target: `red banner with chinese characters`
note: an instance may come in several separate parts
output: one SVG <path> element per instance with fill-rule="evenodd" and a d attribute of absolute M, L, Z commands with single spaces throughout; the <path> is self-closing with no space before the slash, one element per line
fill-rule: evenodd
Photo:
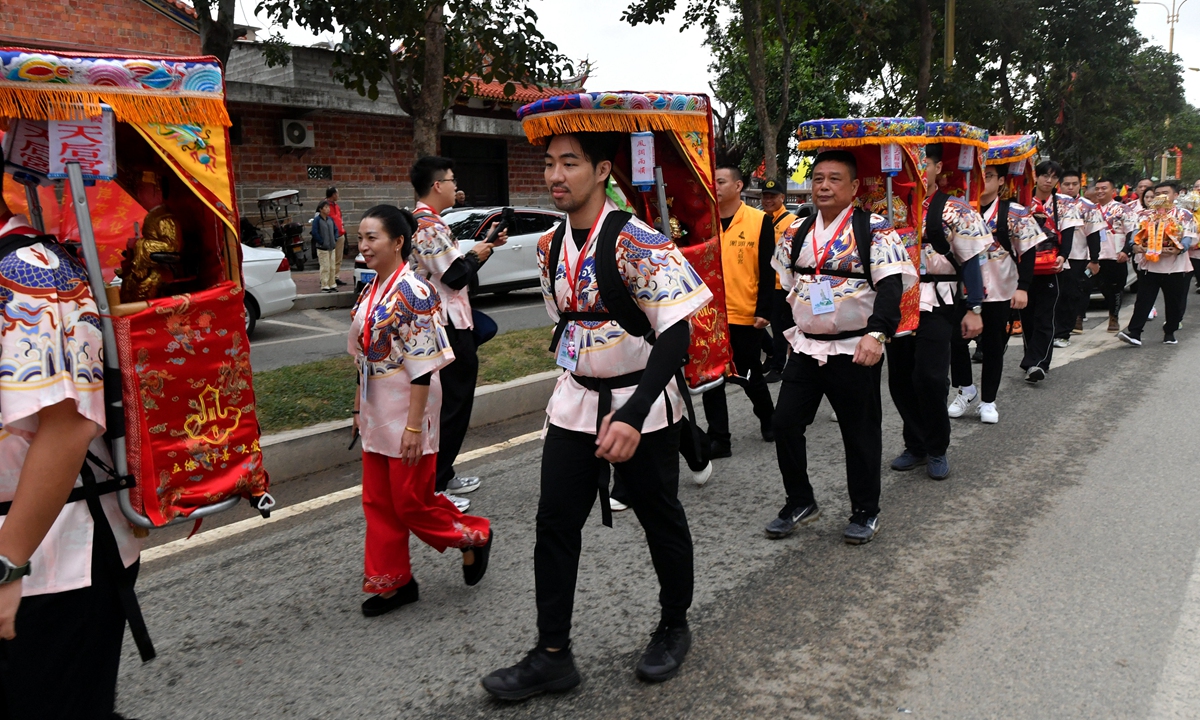
<path fill-rule="evenodd" d="M 138 484 L 132 495 L 135 507 L 158 526 L 234 495 L 257 496 L 265 492 L 269 480 L 263 469 L 247 339 L 244 330 L 243 290 L 228 282 L 202 292 L 151 301 L 150 308 L 130 316 L 114 318 L 123 383 L 129 467 Z"/>

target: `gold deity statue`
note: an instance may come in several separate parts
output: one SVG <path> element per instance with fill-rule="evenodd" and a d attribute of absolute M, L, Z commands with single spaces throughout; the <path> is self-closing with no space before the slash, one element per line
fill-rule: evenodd
<path fill-rule="evenodd" d="M 121 302 L 126 303 L 148 300 L 159 297 L 163 286 L 172 281 L 174 276 L 171 266 L 178 263 L 183 247 L 183 241 L 179 226 L 173 214 L 162 202 L 162 193 L 158 177 L 154 173 L 145 172 L 137 190 L 137 199 L 145 206 L 151 208 L 144 219 L 141 237 L 131 239 L 123 255 L 121 267 L 116 274 L 122 278 L 120 293 Z"/>
<path fill-rule="evenodd" d="M 856 200 L 859 207 L 869 212 L 888 217 L 887 208 L 886 189 L 884 184 L 876 177 L 868 177 L 863 180 L 865 191 Z M 895 227 L 906 227 L 908 209 L 901 197 L 893 194 L 892 205 Z"/>

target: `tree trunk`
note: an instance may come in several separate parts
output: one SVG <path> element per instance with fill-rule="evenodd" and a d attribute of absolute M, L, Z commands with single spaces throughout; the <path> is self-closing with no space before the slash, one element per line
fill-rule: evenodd
<path fill-rule="evenodd" d="M 929 108 L 929 86 L 931 82 L 931 69 L 934 64 L 934 14 L 929 9 L 929 0 L 917 0 L 917 17 L 920 23 L 920 57 L 917 67 L 917 90 L 916 113 L 922 117 Z"/>
<path fill-rule="evenodd" d="M 927 111 L 931 81 L 931 71 L 933 44 L 933 24 L 932 15 L 928 0 L 917 0 L 917 7 L 920 29 L 918 80 L 915 101 L 915 115 L 920 116 L 925 116 Z"/>
<path fill-rule="evenodd" d="M 1004 113 L 1004 134 L 1009 135 L 1015 133 L 1016 121 L 1016 116 L 1009 78 L 1009 52 L 1002 52 L 1000 59 L 999 72 L 1000 80 L 1001 106 Z"/>
<path fill-rule="evenodd" d="M 226 68 L 236 37 L 234 21 L 235 0 L 218 0 L 217 15 L 215 21 L 212 16 L 212 0 L 196 0 L 195 7 L 197 13 L 203 54 L 215 56 L 221 63 L 222 68 Z"/>
<path fill-rule="evenodd" d="M 751 91 L 755 114 L 763 144 L 765 172 L 767 178 L 773 179 L 778 177 L 778 137 L 782 120 L 776 122 L 772 122 L 767 104 L 766 89 L 765 55 L 761 9 L 761 0 L 741 0 L 741 7 L 748 61 L 747 73 Z"/>
<path fill-rule="evenodd" d="M 421 91 L 414 108 L 414 151 L 417 157 L 437 154 L 439 129 L 444 113 L 445 71 L 445 42 L 444 9 L 442 0 L 435 0 L 428 12 L 425 25 L 425 51 Z"/>

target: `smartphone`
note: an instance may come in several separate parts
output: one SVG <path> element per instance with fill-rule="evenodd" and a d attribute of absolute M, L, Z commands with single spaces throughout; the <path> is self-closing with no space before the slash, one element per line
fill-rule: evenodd
<path fill-rule="evenodd" d="M 511 207 L 504 207 L 500 219 L 496 223 L 488 234 L 484 242 L 491 243 L 496 239 L 501 231 L 506 230 L 511 227 L 515 218 L 515 210 Z"/>

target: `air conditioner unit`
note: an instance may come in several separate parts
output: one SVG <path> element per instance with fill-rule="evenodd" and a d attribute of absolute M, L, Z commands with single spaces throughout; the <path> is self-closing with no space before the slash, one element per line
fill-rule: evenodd
<path fill-rule="evenodd" d="M 305 120 L 285 119 L 282 123 L 282 143 L 284 147 L 293 148 L 313 148 L 315 139 L 313 123 Z"/>

